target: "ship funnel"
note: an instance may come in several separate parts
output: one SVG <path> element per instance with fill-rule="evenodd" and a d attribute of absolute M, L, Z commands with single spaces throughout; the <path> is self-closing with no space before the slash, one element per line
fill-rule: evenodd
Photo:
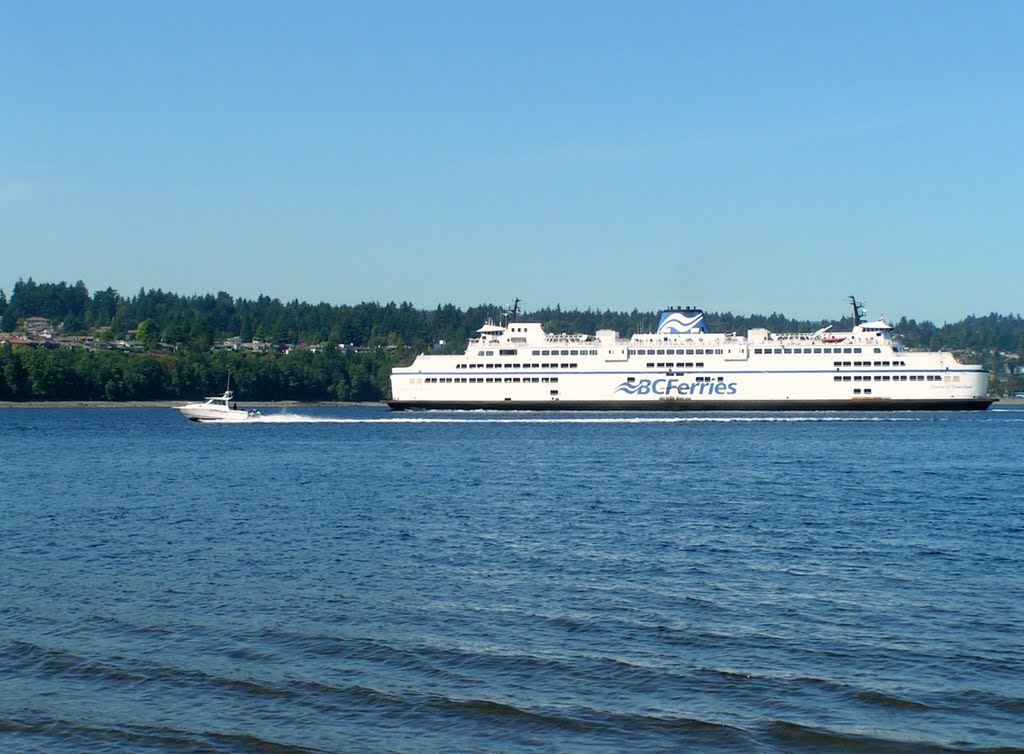
<path fill-rule="evenodd" d="M 704 317 L 704 311 L 688 309 L 681 311 L 667 311 L 662 313 L 656 334 L 672 334 L 707 333 L 708 329 Z"/>

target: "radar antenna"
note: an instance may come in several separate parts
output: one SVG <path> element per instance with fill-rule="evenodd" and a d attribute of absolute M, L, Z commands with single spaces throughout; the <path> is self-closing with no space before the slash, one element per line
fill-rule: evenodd
<path fill-rule="evenodd" d="M 849 299 L 853 309 L 853 321 L 855 327 L 862 323 L 863 311 L 863 302 L 858 302 L 854 296 L 850 294 Z"/>
<path fill-rule="evenodd" d="M 519 307 L 521 300 L 517 297 L 514 302 L 513 307 L 505 312 L 507 319 L 507 323 L 510 324 L 516 322 L 518 317 L 519 311 Z"/>

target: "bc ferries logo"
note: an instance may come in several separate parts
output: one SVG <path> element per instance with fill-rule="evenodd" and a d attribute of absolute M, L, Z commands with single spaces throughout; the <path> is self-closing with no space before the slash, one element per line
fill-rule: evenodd
<path fill-rule="evenodd" d="M 660 335 L 671 334 L 706 333 L 708 331 L 704 318 L 704 313 L 700 310 L 685 310 L 683 311 L 667 311 L 662 313 L 656 333 Z"/>
<path fill-rule="evenodd" d="M 627 381 L 619 384 L 614 392 L 621 392 L 631 395 L 644 396 L 648 395 L 663 396 L 700 396 L 733 395 L 737 393 L 737 386 L 735 382 L 690 382 L 673 378 L 645 379 L 634 382 Z"/>

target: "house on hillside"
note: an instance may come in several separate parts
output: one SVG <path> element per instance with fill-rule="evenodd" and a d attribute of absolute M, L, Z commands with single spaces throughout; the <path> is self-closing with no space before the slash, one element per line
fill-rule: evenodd
<path fill-rule="evenodd" d="M 51 339 L 56 335 L 53 325 L 48 319 L 41 317 L 28 317 L 23 320 L 22 325 L 28 337 L 32 339 Z"/>
<path fill-rule="evenodd" d="M 25 346 L 36 347 L 38 346 L 38 342 L 16 335 L 8 333 L 0 333 L 0 343 L 6 343 L 12 346 Z"/>

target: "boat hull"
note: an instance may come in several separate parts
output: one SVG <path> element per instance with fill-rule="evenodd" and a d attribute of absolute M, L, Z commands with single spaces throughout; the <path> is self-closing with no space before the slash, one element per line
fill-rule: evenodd
<path fill-rule="evenodd" d="M 523 401 L 391 400 L 385 403 L 395 411 L 416 410 L 553 411 L 582 411 L 593 412 L 616 411 L 665 411 L 670 412 L 745 411 L 750 412 L 773 411 L 927 411 L 985 410 L 996 401 L 987 398 L 941 399 L 880 399 L 847 400 L 698 400 L 670 399 L 646 401 L 599 401 L 577 400 Z"/>
<path fill-rule="evenodd" d="M 192 409 L 185 407 L 180 407 L 178 410 L 188 419 L 195 422 L 214 423 L 239 423 L 249 421 L 259 417 L 258 413 L 240 409 L 221 410 L 221 411 L 198 409 Z"/>

